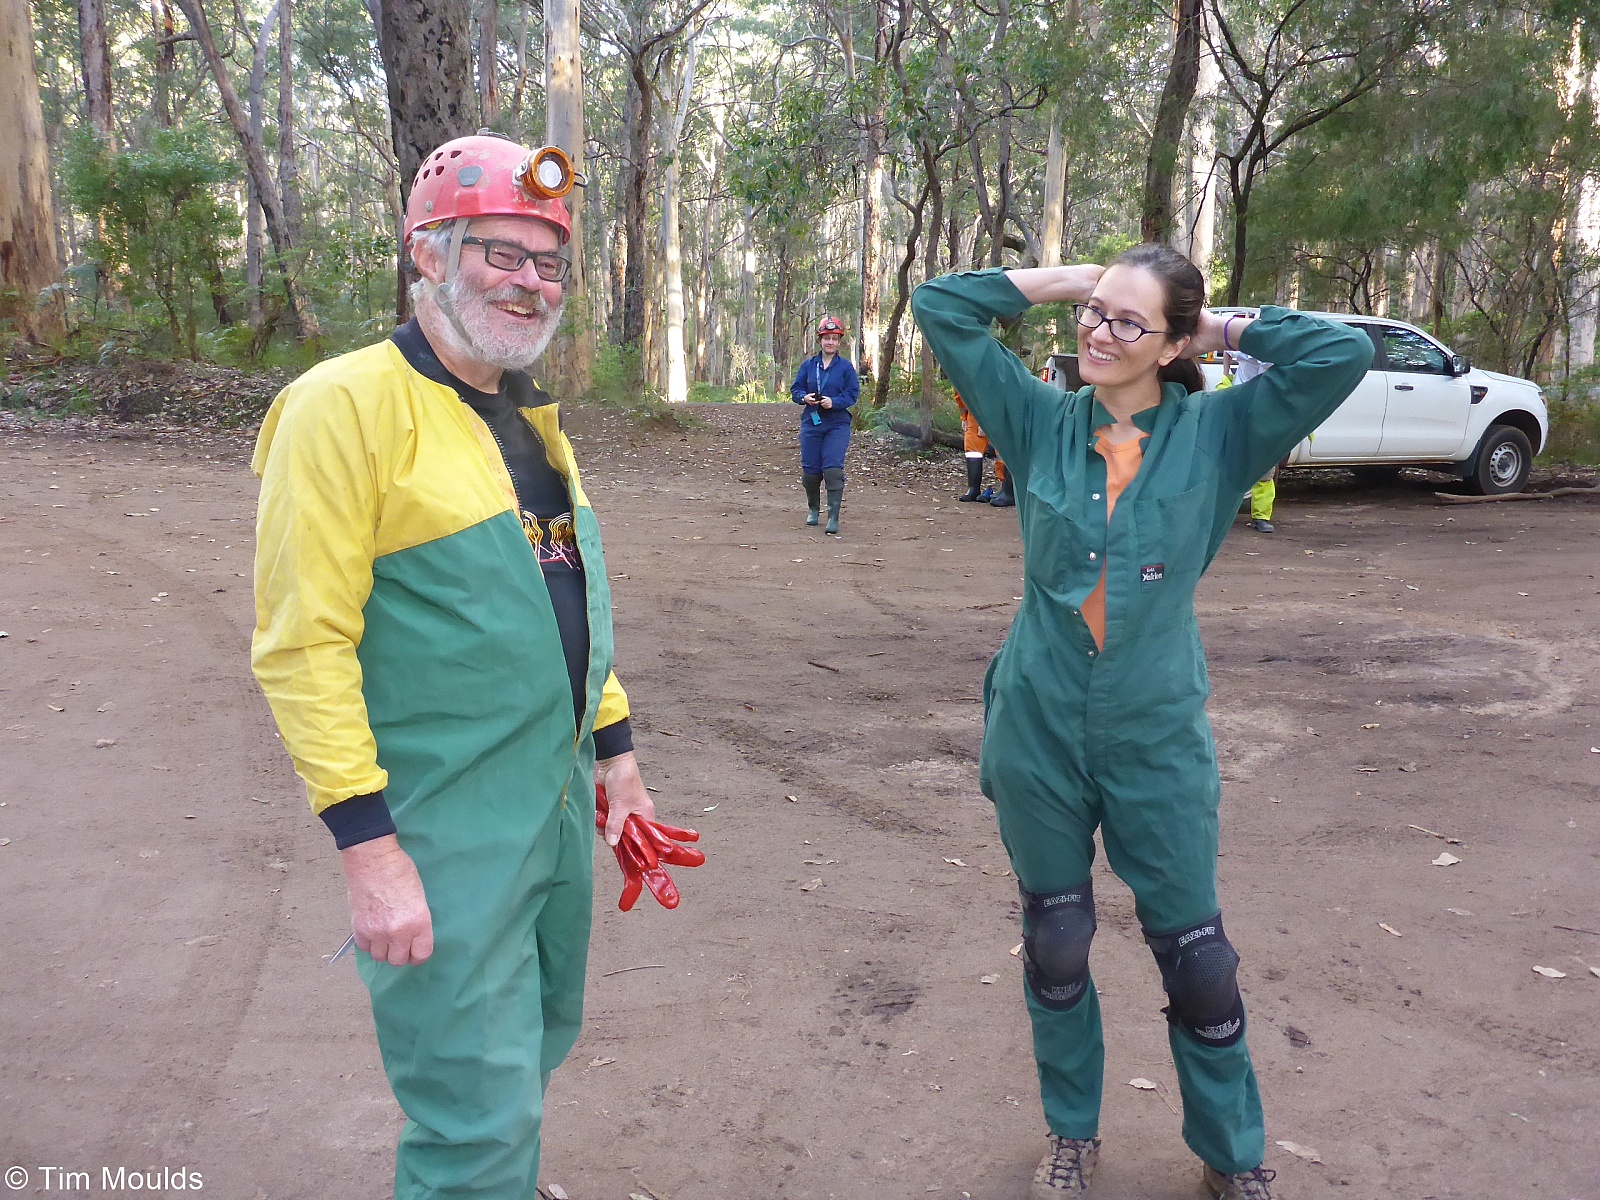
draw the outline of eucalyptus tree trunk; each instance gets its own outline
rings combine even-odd
[[[675,116],[665,131],[662,150],[665,163],[661,233],[664,274],[665,337],[667,400],[673,404],[687,401],[688,387],[684,332],[684,301],[682,271],[681,233],[679,225],[679,151],[694,84],[697,49],[696,40],[690,38],[679,83],[678,105]]]
[[[544,19],[545,50],[546,142],[562,149],[580,174],[585,168],[585,132],[578,0],[545,0]],[[589,307],[589,282],[585,250],[584,203],[571,193],[566,199],[572,227],[567,251],[572,263],[565,291],[568,307],[566,329],[555,345],[551,371],[571,396],[583,395],[592,386],[594,354],[594,322]]]
[[[1147,160],[1142,204],[1141,233],[1145,242],[1165,242],[1171,237],[1173,221],[1173,182],[1183,131],[1198,82],[1203,18],[1202,0],[1178,0],[1172,53],[1168,74],[1158,107]]]
[[[711,366],[713,311],[717,302],[715,241],[716,237],[716,217],[719,207],[716,200],[721,178],[722,158],[721,149],[726,117],[726,105],[720,103],[712,111],[713,134],[708,152],[701,160],[707,180],[707,197],[702,216],[698,248],[699,268],[697,272],[694,337],[694,373],[696,378],[711,381]]]
[[[165,130],[173,125],[171,109],[172,78],[176,67],[175,29],[169,0],[150,0],[153,39],[157,46],[154,68],[153,102],[157,125]]]
[[[107,32],[103,0],[78,0],[77,8],[81,65],[87,118],[98,142],[106,151],[114,151],[116,147],[113,112],[113,94],[109,69]]]
[[[1566,357],[1568,370],[1592,366],[1596,361],[1597,328],[1600,324],[1600,169],[1592,169],[1579,175],[1573,186],[1573,205],[1567,233],[1567,251],[1579,264],[1573,273],[1567,303],[1571,314],[1566,337]],[[1573,99],[1578,100],[1586,91],[1590,112],[1600,110],[1600,65],[1582,51],[1582,37],[1574,30]]]
[[[628,86],[624,109],[625,161],[622,173],[624,226],[626,238],[622,308],[622,342],[627,345],[637,345],[645,334],[645,285],[651,274],[651,262],[646,250],[647,194],[649,170],[649,141],[653,120],[653,87],[642,61],[630,60]]]
[[[278,0],[278,175],[285,231],[291,244],[297,248],[304,245],[303,210],[299,186],[298,150],[294,138],[293,0]]]
[[[0,0],[0,251],[0,319],[8,319],[23,336],[34,341],[54,341],[65,334],[63,306],[54,288],[61,282],[47,142],[34,59],[34,40],[27,0]],[[56,298],[40,303],[41,295]]]
[[[734,342],[754,355],[755,282],[757,255],[754,232],[755,221],[753,204],[746,203],[743,210],[742,241],[739,260],[740,266],[740,279],[738,313]]]
[[[261,200],[253,175],[246,173],[246,218],[245,243],[247,320],[253,329],[260,330],[263,319],[263,220]],[[268,46],[278,19],[279,6],[274,2],[263,20],[255,43],[247,94],[250,129],[257,142],[264,142],[263,102]]]
[[[938,244],[937,232],[942,218],[943,194],[938,162],[930,152],[925,137],[923,141],[923,164],[928,176],[931,211],[928,221],[930,235],[925,239],[924,278],[931,280],[939,274]],[[920,444],[925,448],[932,447],[935,358],[925,336],[920,341]]]
[[[875,74],[871,110],[864,122],[861,136],[862,178],[862,225],[860,271],[862,283],[862,298],[860,318],[859,370],[870,379],[875,379],[881,368],[882,318],[882,282],[884,271],[883,237],[885,177],[884,160],[888,119],[887,96]],[[889,33],[888,0],[874,0],[874,63],[882,64],[887,58]]]
[[[1058,266],[1062,261],[1064,230],[1067,159],[1063,134],[1061,105],[1058,101],[1051,110],[1044,180],[1044,209],[1041,226],[1040,265],[1045,267]]]
[[[1208,281],[1215,252],[1217,176],[1216,119],[1221,83],[1221,72],[1214,53],[1202,42],[1196,91],[1191,113],[1188,159],[1189,163],[1188,190],[1175,242]]]
[[[295,317],[298,336],[302,339],[316,338],[321,331],[290,267],[289,258],[295,247],[287,231],[281,199],[260,139],[254,135],[225,63],[218,49],[200,0],[176,0],[191,26],[215,81],[231,126],[242,147],[250,174],[257,187],[269,235],[274,245],[276,262],[283,280],[289,305]]]
[[[498,0],[479,0],[478,17],[479,32],[477,62],[477,84],[481,125],[492,128],[499,126],[501,109],[497,75],[497,60],[499,13]],[[546,38],[550,34],[547,25]]]
[[[477,99],[474,91],[470,40],[471,16],[468,0],[367,0],[374,17],[387,84],[393,149],[398,166],[402,206],[408,201],[413,182],[424,158],[443,142],[472,133],[477,126]],[[396,302],[398,319],[404,320],[409,313],[408,274],[403,249],[399,255]]]

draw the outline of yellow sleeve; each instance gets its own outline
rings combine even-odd
[[[613,671],[608,677],[604,685],[594,724],[596,730],[606,728],[630,717],[630,710],[627,695]]]
[[[314,372],[279,395],[263,424],[252,467],[261,479],[254,578],[256,622],[252,640],[252,666],[315,812],[354,796],[376,793],[387,784],[387,774],[379,767],[362,688],[363,675],[356,651],[364,631],[363,611],[371,589],[379,501],[374,453],[349,388]]]

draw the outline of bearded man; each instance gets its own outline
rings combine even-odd
[[[572,173],[563,155],[483,135],[452,140],[424,159],[409,199],[404,238],[421,277],[412,291],[417,316],[382,343],[321,363],[282,391],[264,421],[253,465],[261,479],[252,664],[312,803],[341,850],[360,975],[368,986],[385,1070],[407,1120],[397,1151],[395,1197],[524,1200],[535,1194],[544,1087],[579,1035],[591,909],[595,781],[609,792],[608,844],[616,845],[629,814],[654,815],[632,751],[627,699],[614,674],[609,591],[597,525],[554,403],[525,373],[546,347],[560,319]]]

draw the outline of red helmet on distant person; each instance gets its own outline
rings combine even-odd
[[[825,315],[819,322],[816,333],[819,338],[828,334],[838,334],[842,336],[846,331],[843,323],[831,315]]]
[[[566,154],[556,146],[530,150],[503,137],[481,133],[444,143],[423,160],[409,195],[403,232],[407,246],[416,230],[455,219],[495,215],[525,216],[543,220],[556,227],[564,246],[571,236],[571,216],[563,198],[579,180]]]

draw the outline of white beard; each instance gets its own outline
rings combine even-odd
[[[462,286],[463,282],[459,277],[449,290],[456,319],[443,322],[441,331],[451,353],[504,370],[527,370],[540,358],[558,328],[564,305],[549,306],[541,294],[512,285],[487,291],[476,291]],[[508,301],[531,306],[538,314],[538,321],[522,331],[496,328],[491,310],[492,301]],[[447,308],[441,286],[423,278],[421,299],[431,301],[443,311]]]

